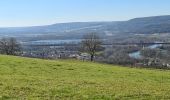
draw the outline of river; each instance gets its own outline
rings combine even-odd
[[[81,39],[68,39],[66,40],[39,40],[35,41],[23,42],[26,44],[32,44],[36,45],[45,44],[59,44],[72,43],[77,43],[81,42]]]
[[[135,52],[129,53],[129,57],[136,59],[142,59],[144,57],[141,55],[141,51],[137,51]],[[162,44],[156,44],[149,46],[146,48],[153,49],[154,49],[158,47],[162,46]]]

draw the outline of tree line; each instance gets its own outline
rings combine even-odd
[[[22,51],[21,48],[21,44],[14,38],[4,38],[0,39],[0,52],[1,54],[10,55],[20,55]]]

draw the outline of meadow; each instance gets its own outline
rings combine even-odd
[[[96,100],[123,100],[146,99],[150,100],[161,99],[170,99],[170,71],[166,70],[150,69],[146,69],[132,68],[120,66],[95,63],[78,61],[76,60],[47,60],[27,58],[20,57],[8,56],[0,55],[0,99],[15,100],[21,99],[38,100]]]

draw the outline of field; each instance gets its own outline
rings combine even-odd
[[[143,99],[147,99],[151,100],[160,99],[170,99],[170,71],[149,69],[128,68],[126,67],[114,66],[105,64],[101,64],[88,62],[84,62],[73,60],[45,60],[26,58],[17,57],[9,56],[5,56],[1,55],[0,58],[0,99],[6,99],[19,100],[17,99],[41,100],[45,99],[46,100],[50,99],[51,100],[57,100],[55,99],[62,100],[92,100],[96,99],[105,100],[124,99],[122,100]]]

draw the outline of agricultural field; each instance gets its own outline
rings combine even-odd
[[[87,62],[85,62],[74,60],[46,60],[27,58],[0,55],[0,99],[5,100],[3,99],[14,100],[22,99],[37,100],[57,100],[55,99],[62,100],[106,100],[112,100],[116,99],[117,100],[147,99],[151,100],[160,99],[170,99],[170,71],[166,70],[148,69],[131,68],[127,67]]]

